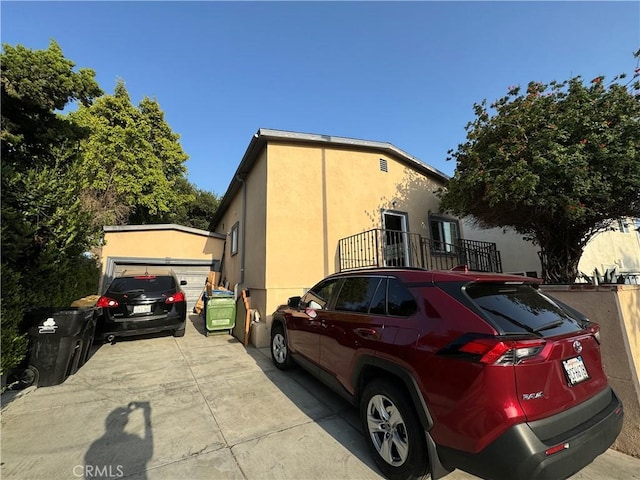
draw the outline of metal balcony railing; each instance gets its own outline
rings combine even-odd
[[[434,241],[419,234],[383,229],[373,229],[339,240],[339,251],[340,271],[371,267],[416,267],[428,269],[442,269],[446,270],[462,265],[467,265],[470,270],[488,272],[502,272],[500,253],[497,249],[495,243],[460,239],[453,243]]]

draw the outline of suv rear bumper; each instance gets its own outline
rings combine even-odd
[[[169,315],[159,319],[153,319],[119,320],[115,321],[107,319],[106,317],[99,319],[97,327],[96,337],[100,337],[105,338],[111,335],[116,337],[133,336],[169,331],[179,330],[185,327],[185,319],[178,315]]]
[[[611,400],[606,407],[590,419],[563,434],[543,442],[534,432],[533,427],[526,423],[515,425],[483,450],[475,455],[444,447],[438,447],[438,452],[443,464],[454,468],[458,468],[487,479],[498,480],[525,480],[542,479],[557,480],[567,478],[582,469],[610,447],[622,429],[623,417],[622,403],[611,389]],[[548,448],[568,443],[568,448],[547,456],[545,452]],[[554,421],[552,417],[543,422]],[[575,409],[581,409],[579,404]]]

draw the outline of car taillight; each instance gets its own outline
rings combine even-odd
[[[439,353],[449,356],[453,356],[484,364],[501,365],[516,365],[524,360],[535,356],[539,354],[543,348],[546,342],[542,339],[527,339],[509,340],[498,337],[475,336],[471,335],[462,338],[453,345],[448,346]]]
[[[587,330],[591,335],[593,335],[596,340],[599,345],[600,343],[600,327],[599,323],[589,322]]]
[[[170,296],[166,298],[165,303],[170,304],[176,303],[179,302],[183,302],[185,301],[185,297],[183,292],[177,292],[177,293]]]
[[[96,304],[97,307],[107,308],[118,307],[119,305],[118,301],[115,300],[111,298],[105,296],[101,296],[98,300]]]

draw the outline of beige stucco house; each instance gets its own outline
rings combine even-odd
[[[596,234],[586,245],[578,265],[578,270],[581,275],[576,281],[582,283],[596,283],[594,278],[598,277],[597,283],[609,283],[640,284],[640,219],[625,218],[612,222],[609,230]],[[504,271],[510,273],[524,273],[532,277],[534,273],[540,274],[541,267],[539,257],[539,247],[524,239],[514,231],[500,228],[488,229],[479,229],[470,221],[463,221],[468,236],[488,242],[495,242],[501,255],[502,263],[505,267]]]
[[[223,257],[222,277],[239,290],[250,290],[251,305],[269,325],[273,311],[289,297],[302,294],[326,275],[345,269],[375,265],[420,266],[432,268],[450,268],[459,264],[480,261],[488,269],[501,270],[500,259],[494,245],[471,241],[464,236],[463,225],[458,219],[439,214],[439,201],[435,193],[449,177],[391,144],[340,137],[261,129],[252,138],[213,220],[215,233],[228,237]],[[459,241],[467,242],[461,251]]]
[[[640,284],[640,219],[624,218],[613,223],[610,230],[598,234],[587,243],[578,266],[580,272],[592,278],[596,276],[596,268],[601,281],[613,280],[615,282],[630,284]]]

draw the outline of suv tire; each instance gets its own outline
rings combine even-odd
[[[182,337],[185,335],[186,329],[186,324],[185,326],[179,329],[174,330],[173,332],[173,336],[176,337]]]
[[[360,403],[360,413],[362,425],[369,449],[379,469],[391,480],[406,480],[423,478],[428,472],[429,466],[424,432],[413,406],[404,391],[389,380],[374,380],[364,387]]]
[[[271,341],[270,346],[272,361],[278,369],[285,370],[290,369],[293,365],[293,364],[288,347],[286,338],[284,328],[281,324],[275,324],[271,330]]]

